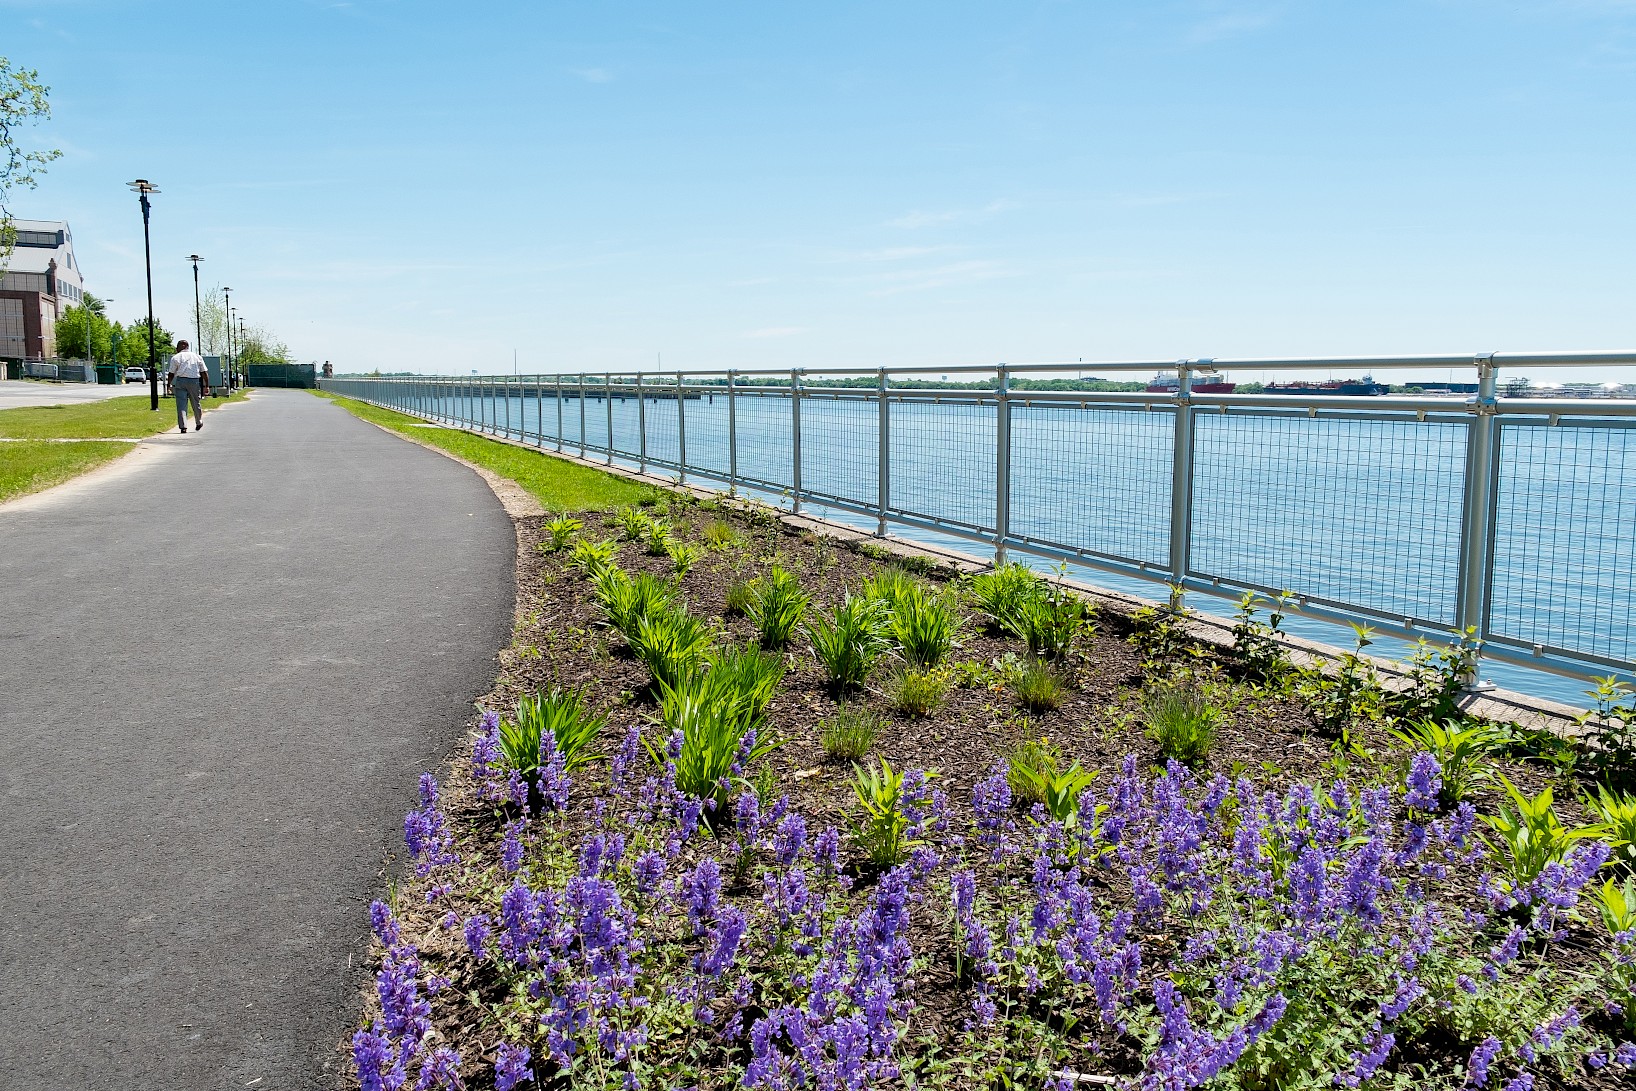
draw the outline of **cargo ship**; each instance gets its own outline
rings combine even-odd
[[[1375,381],[1371,375],[1366,375],[1359,379],[1338,379],[1319,382],[1305,381],[1293,381],[1285,383],[1270,383],[1265,385],[1264,392],[1271,394],[1289,394],[1357,396],[1376,396],[1388,394],[1390,390],[1389,386]]]
[[[1225,381],[1218,376],[1210,375],[1196,375],[1190,379],[1190,389],[1192,393],[1207,394],[1231,394],[1236,388],[1236,383]],[[1153,393],[1175,394],[1180,388],[1179,377],[1173,374],[1160,373],[1153,378],[1146,387],[1146,392]]]

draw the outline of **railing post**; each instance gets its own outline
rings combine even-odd
[[[995,525],[994,562],[997,567],[1006,563],[1006,542],[1009,536],[1009,524],[1011,425],[1009,393],[1009,368],[1003,363],[999,366],[996,395]]]
[[[639,370],[635,375],[635,383],[639,436],[638,452],[639,458],[639,472],[646,474],[647,451],[645,417],[645,403],[642,374]]]
[[[613,462],[613,451],[614,447],[613,434],[613,415],[611,381],[611,373],[604,373],[604,389],[607,431],[607,441],[606,464],[611,466]]]
[[[738,471],[736,432],[736,397],[735,390],[737,371],[729,370],[727,376],[727,403],[729,458],[729,496],[736,496]]]
[[[585,440],[586,432],[585,375],[581,372],[578,376],[579,441],[580,455],[582,459],[586,457],[586,447]]]
[[[543,381],[537,373],[534,377],[536,400],[536,447],[543,447]]]
[[[886,369],[882,368],[878,372],[878,423],[877,508],[878,522],[876,536],[884,538],[887,533],[887,512],[890,506],[890,460],[889,425],[890,417],[887,390],[888,381]]]
[[[686,478],[685,409],[685,403],[682,372],[678,371],[676,378],[676,389],[678,432],[678,483],[686,483]]]
[[[561,454],[564,450],[564,406],[561,374],[559,373],[555,379],[554,387],[556,399],[557,416],[556,435],[556,451]]]
[[[1489,352],[1474,357],[1479,379],[1477,396],[1466,404],[1472,417],[1469,423],[1464,489],[1460,551],[1461,562],[1457,589],[1456,624],[1462,636],[1471,629],[1480,637],[1486,633],[1490,589],[1493,498],[1496,467],[1496,417],[1497,369]],[[1475,665],[1472,661],[1465,681],[1468,687],[1476,685]]]
[[[1181,359],[1177,362],[1178,382],[1175,404],[1171,509],[1169,531],[1169,565],[1172,584],[1180,585],[1189,569],[1192,503],[1194,446],[1193,439],[1193,415],[1191,403],[1191,382],[1194,363]],[[1181,597],[1173,591],[1170,604],[1173,611],[1181,607]],[[1195,363],[1198,367],[1208,369],[1213,361],[1203,358]]]
[[[801,509],[802,478],[801,473],[801,426],[800,413],[801,381],[800,370],[792,369],[791,374],[792,430],[792,513],[799,513]]]

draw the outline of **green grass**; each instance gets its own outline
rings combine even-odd
[[[134,445],[129,443],[95,440],[83,442],[24,441],[0,443],[0,501],[45,489],[114,459],[132,450]]]
[[[0,410],[0,437],[19,439],[94,439],[139,438],[176,428],[174,400],[163,398],[157,412],[149,409],[149,395],[118,396],[97,402]],[[203,408],[208,411],[230,401],[241,401],[247,394],[239,389],[230,399],[214,398],[201,399]]]
[[[413,417],[324,392],[315,392],[318,396],[328,398],[360,418],[447,451],[513,481],[534,495],[550,511],[610,510],[636,503],[653,491],[652,487],[570,462],[450,428],[415,427],[422,423]]]

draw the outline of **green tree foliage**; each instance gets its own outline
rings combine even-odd
[[[56,353],[61,358],[101,361],[112,360],[112,337],[115,325],[107,319],[103,302],[90,293],[85,293],[84,304],[67,307],[59,317],[55,329]],[[89,352],[86,344],[89,335]]]
[[[117,323],[113,325],[112,332],[118,343],[117,362],[122,366],[146,366],[148,362],[147,322],[145,318],[135,322],[128,328]],[[168,357],[175,352],[175,337],[157,319],[154,328],[154,358],[161,369]]]
[[[36,184],[36,175],[61,154],[60,150],[31,150],[22,143],[21,131],[25,126],[36,124],[49,117],[48,87],[40,82],[37,71],[13,66],[8,58],[0,55],[0,271],[4,270],[15,240],[15,231],[6,201],[12,188],[33,188]]]

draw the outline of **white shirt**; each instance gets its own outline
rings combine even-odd
[[[196,378],[206,373],[206,367],[205,362],[201,356],[190,350],[176,353],[170,358],[165,374],[183,378]]]

